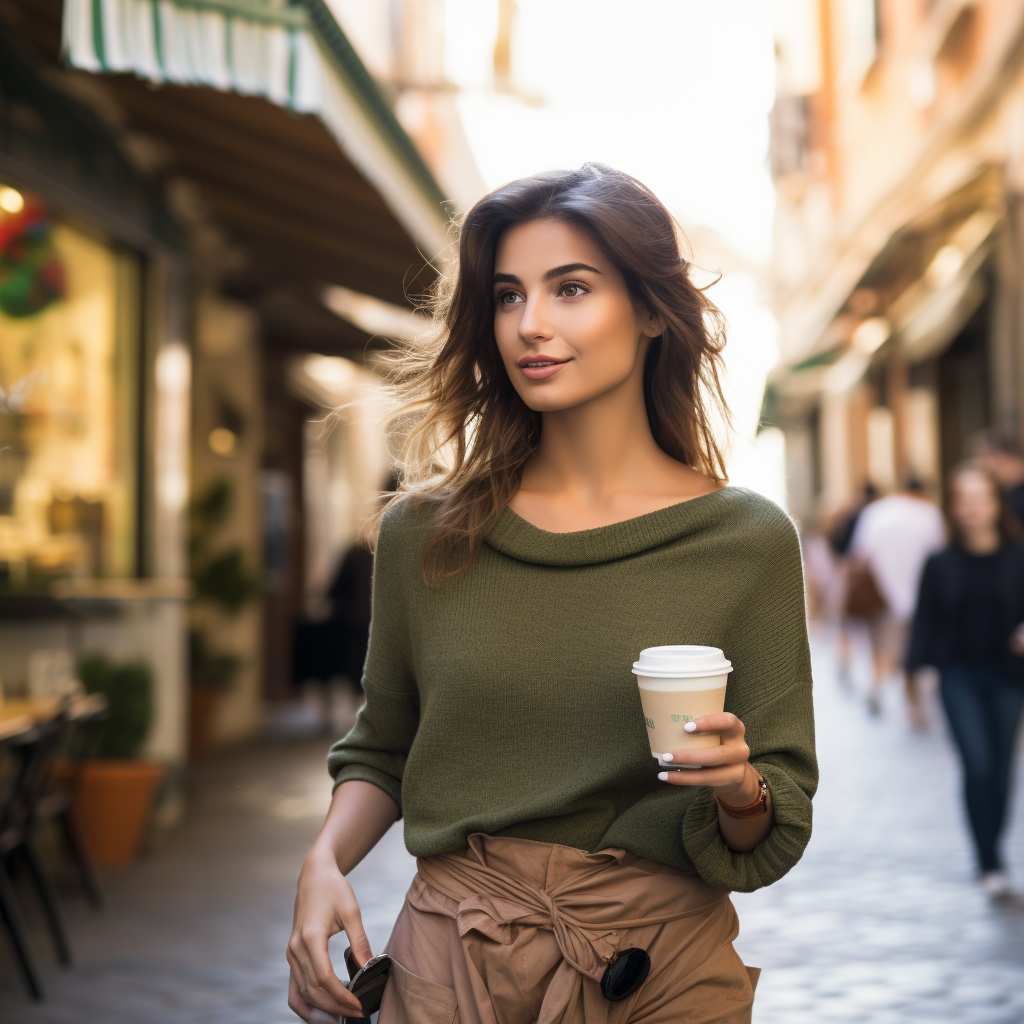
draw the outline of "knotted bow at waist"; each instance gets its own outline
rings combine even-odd
[[[454,918],[464,946],[473,933],[507,947],[517,935],[521,944],[524,928],[551,932],[571,975],[578,972],[574,983],[561,967],[551,982],[540,1021],[558,1021],[582,974],[599,982],[607,964],[622,946],[624,932],[700,914],[727,896],[726,891],[708,885],[697,876],[646,860],[617,848],[593,854],[569,847],[477,833],[468,837],[468,851],[417,860],[419,876],[409,894],[409,902],[418,910]]]

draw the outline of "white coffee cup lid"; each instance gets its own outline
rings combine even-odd
[[[667,645],[645,649],[641,652],[639,660],[633,664],[633,674],[651,677],[673,677],[682,678],[727,673],[732,671],[732,666],[719,648],[696,645]]]

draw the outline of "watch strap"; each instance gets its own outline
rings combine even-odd
[[[754,817],[768,812],[770,792],[764,777],[757,772],[759,785],[758,795],[754,801],[747,805],[740,807],[733,807],[725,803],[716,796],[715,798],[718,805],[728,816],[739,819]]]

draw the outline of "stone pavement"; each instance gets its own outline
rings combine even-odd
[[[991,906],[975,888],[957,793],[956,765],[937,719],[930,734],[911,735],[904,726],[898,695],[892,692],[883,720],[869,719],[859,701],[834,684],[827,637],[816,642],[816,687],[822,783],[816,803],[815,834],[804,860],[782,882],[760,893],[736,896],[743,929],[738,946],[746,962],[762,967],[754,1024],[816,1024],[834,1021],[1018,1024],[1024,1021],[1024,908]],[[294,1020],[285,1003],[287,969],[283,957],[297,872],[330,798],[323,767],[326,739],[271,740],[209,759],[194,770],[189,815],[160,848],[131,870],[104,873],[109,908],[96,916],[71,889],[63,899],[77,963],[69,972],[56,967],[44,933],[34,921],[34,939],[48,992],[45,1004],[28,1002],[0,938],[0,1021],[18,1024],[279,1024]],[[414,868],[397,826],[352,876],[374,951],[382,949]],[[1024,787],[1019,787],[1009,849],[1015,876],[1024,886]],[[345,940],[338,939],[336,964]]]
[[[98,916],[70,889],[63,900],[76,962],[70,972],[58,969],[42,926],[35,920],[34,939],[48,997],[36,1006],[25,997],[6,946],[6,936],[0,936],[0,1020],[6,1024],[278,1024],[298,1021],[286,1006],[287,968],[284,957],[299,866],[321,825],[330,799],[330,781],[324,765],[329,740],[318,738],[267,741],[207,759],[193,771],[188,816],[157,850],[132,869],[102,872],[108,908]],[[363,864],[353,875],[374,951],[383,948],[415,867],[404,848],[399,823],[378,846],[379,859]],[[25,913],[35,909],[31,891],[22,890]],[[335,959],[342,970],[343,939],[338,939]]]
[[[816,714],[821,782],[815,801],[814,831],[804,859],[778,884],[753,894],[734,896],[743,929],[737,946],[746,963],[764,968],[755,1005],[754,1024],[824,1024],[828,1022],[1006,1024],[1024,1023],[1024,906],[993,907],[976,887],[960,798],[958,769],[939,709],[932,699],[930,733],[909,733],[899,692],[891,687],[882,720],[869,718],[861,699],[837,687],[829,637],[817,634],[814,645]],[[1015,881],[1024,888],[1024,782],[1019,763],[1015,805],[1005,846]],[[863,656],[852,675],[866,681],[869,669]]]

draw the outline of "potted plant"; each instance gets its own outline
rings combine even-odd
[[[213,723],[224,694],[230,690],[243,664],[241,657],[233,652],[213,650],[202,627],[213,629],[202,606],[212,606],[230,617],[237,616],[243,607],[263,592],[262,582],[247,566],[242,548],[237,545],[217,550],[213,542],[229,514],[233,498],[232,486],[227,479],[219,479],[190,505],[190,533],[189,540],[190,568],[196,596],[192,609],[193,626],[189,635],[190,679],[189,734],[191,755],[196,756],[209,752],[213,738]]]
[[[190,697],[189,718],[189,752],[194,756],[206,754],[212,746],[214,716],[223,694],[229,691],[242,665],[242,660],[238,655],[228,652],[217,652],[210,648],[203,633],[196,628],[189,632]]]
[[[164,775],[164,765],[139,756],[154,719],[153,677],[150,667],[140,662],[114,663],[99,654],[85,657],[79,664],[79,676],[87,693],[101,693],[106,697],[109,712],[95,758],[85,762],[79,775],[74,812],[90,854],[98,865],[126,865],[136,858],[149,818],[157,788]]]

